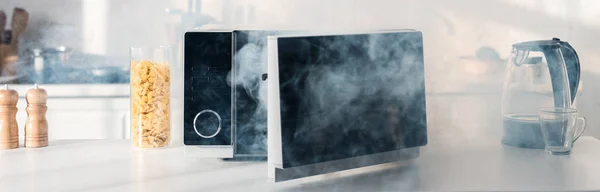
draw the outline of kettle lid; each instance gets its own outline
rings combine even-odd
[[[517,49],[525,49],[533,51],[540,51],[543,49],[548,49],[548,48],[552,49],[556,49],[560,48],[561,44],[564,43],[560,39],[555,37],[551,40],[545,40],[529,41],[513,44],[512,46]]]

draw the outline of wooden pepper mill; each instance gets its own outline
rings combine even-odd
[[[18,140],[18,127],[16,119],[16,115],[17,109],[16,105],[18,101],[18,92],[12,89],[8,89],[8,85],[5,85],[4,89],[0,91],[0,149],[11,149],[18,148],[19,145]]]
[[[47,92],[36,84],[33,89],[29,89],[26,94],[27,107],[26,109],[28,116],[25,126],[25,147],[30,148],[35,148],[48,146],[48,124],[46,119],[47,105],[46,107],[47,97]]]

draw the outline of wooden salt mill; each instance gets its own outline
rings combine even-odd
[[[17,109],[16,105],[18,101],[18,92],[12,89],[8,89],[8,85],[5,85],[4,89],[0,91],[0,149],[11,149],[18,148],[19,145],[18,140],[18,128],[16,119],[16,115]]]
[[[28,116],[25,126],[25,147],[29,148],[33,148],[42,147],[48,146],[48,124],[46,119],[47,105],[46,107],[47,97],[47,92],[36,84],[33,89],[29,89],[26,94],[27,107],[26,109]]]

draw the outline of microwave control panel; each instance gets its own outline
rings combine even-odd
[[[184,131],[184,145],[232,146],[232,88],[230,85],[230,75],[228,75],[232,68],[232,46],[233,37],[231,32],[186,32],[184,38]]]

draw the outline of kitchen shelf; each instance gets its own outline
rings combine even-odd
[[[41,84],[40,87],[47,90],[49,99],[54,98],[58,98],[99,97],[129,97],[130,87],[128,83],[126,84]],[[25,97],[24,93],[29,89],[35,86],[32,84],[10,84],[9,87],[16,90],[19,94],[20,99]]]

